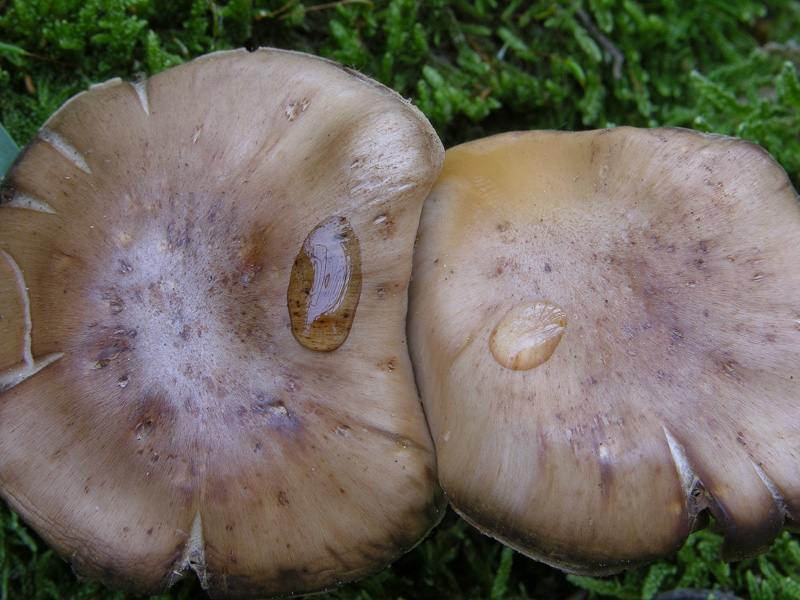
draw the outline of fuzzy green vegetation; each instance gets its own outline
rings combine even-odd
[[[265,45],[301,50],[332,58],[375,78],[413,99],[435,126],[447,146],[499,132],[524,129],[587,129],[619,125],[648,126],[675,125],[740,136],[761,144],[779,159],[797,186],[800,182],[800,28],[800,1],[592,0],[555,1],[491,0],[340,0],[335,2],[275,0],[0,0],[0,122],[21,146],[63,101],[93,83],[117,76],[136,80],[216,49]],[[655,598],[663,591],[681,588],[725,590],[744,598],[800,598],[800,544],[786,533],[767,555],[728,566],[718,561],[720,537],[706,531],[695,534],[675,558],[608,579],[569,577],[524,558],[475,532],[451,514],[429,539],[389,569],[323,597],[347,600],[389,598],[565,598],[582,588],[592,597]],[[91,582],[77,583],[67,567],[3,505],[0,509],[0,600],[17,598],[95,600],[133,598]],[[180,599],[199,597],[196,580],[182,582],[163,598]],[[0,153],[9,157],[15,150],[8,145]]]
[[[636,600],[651,600],[666,590],[681,589],[703,589],[731,593],[757,600],[777,599],[800,600],[800,583],[797,578],[800,573],[800,543],[787,532],[780,537],[771,551],[767,554],[730,565],[722,563],[718,560],[720,537],[707,531],[701,531],[691,536],[687,544],[679,551],[675,561],[660,561],[648,567],[635,570],[614,578],[602,579],[573,576],[567,576],[571,582],[600,596]]]
[[[800,87],[795,66],[798,56],[796,23],[800,22],[800,2],[787,0],[731,2],[586,0],[582,2],[467,0],[386,0],[373,2],[345,0],[317,5],[290,0],[235,0],[213,3],[203,0],[11,0],[0,4],[4,44],[0,45],[0,84],[4,88],[0,118],[17,141],[25,142],[49,114],[68,97],[91,83],[115,76],[133,78],[158,71],[208,51],[243,46],[269,45],[303,50],[332,58],[358,69],[414,99],[442,135],[446,146],[500,131],[531,128],[572,129],[598,128],[619,124],[638,126],[679,125],[738,135],[761,144],[778,157],[797,183],[800,170]]]

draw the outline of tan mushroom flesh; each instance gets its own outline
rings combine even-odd
[[[739,140],[676,129],[618,129],[578,133],[532,132],[500,135],[453,148],[423,209],[410,291],[409,338],[419,386],[437,450],[440,481],[452,505],[478,528],[532,557],[569,571],[587,574],[612,573],[676,551],[710,511],[726,536],[722,554],[728,561],[766,550],[787,520],[800,520],[800,213],[796,195],[784,171],[762,148]]]
[[[81,574],[123,589],[154,594],[193,570],[213,597],[285,595],[322,589],[374,572],[417,543],[442,514],[433,449],[416,391],[405,341],[406,294],[419,210],[444,158],[440,142],[420,112],[391,90],[331,62],[298,53],[264,49],[215,53],[133,85],[115,79],[76,96],[51,117],[4,178],[0,214],[0,489],[8,502]]]

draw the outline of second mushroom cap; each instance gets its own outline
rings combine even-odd
[[[736,559],[765,550],[788,520],[800,519],[800,271],[797,267],[800,227],[797,197],[785,173],[764,150],[748,142],[684,130],[619,128],[585,133],[533,132],[500,135],[453,148],[423,210],[410,292],[409,339],[418,382],[437,450],[440,480],[453,507],[483,531],[546,563],[581,574],[608,574],[676,551],[708,510],[725,533],[724,558]]]

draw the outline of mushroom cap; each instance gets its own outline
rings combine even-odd
[[[449,149],[442,172],[424,205],[409,293],[409,343],[419,387],[436,447],[440,481],[449,501],[471,524],[536,559],[577,574],[608,574],[675,552],[710,511],[724,533],[723,559],[733,560],[766,550],[788,519],[800,520],[800,275],[797,265],[800,229],[798,199],[784,171],[762,148],[741,140],[683,130],[619,128],[605,131],[509,133]]]
[[[415,386],[405,340],[407,285],[420,207],[444,159],[442,146],[423,114],[391,90],[337,64],[301,53],[265,49],[214,53],[132,85],[115,79],[76,96],[49,119],[4,178],[0,209],[0,311],[0,321],[0,493],[83,576],[139,593],[156,593],[193,570],[213,597],[285,595],[324,589],[375,571],[415,545],[441,517],[443,499],[436,480],[433,448]]]

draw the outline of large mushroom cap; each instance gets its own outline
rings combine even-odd
[[[281,595],[320,589],[375,571],[417,543],[439,517],[441,505],[432,446],[417,395],[405,342],[406,291],[419,210],[444,157],[441,145],[424,116],[394,92],[336,64],[302,54],[265,49],[216,53],[132,85],[115,79],[73,98],[49,120],[3,180],[0,222],[0,490],[6,499],[81,575],[132,591],[157,592],[193,569],[214,597]]]
[[[677,550],[707,509],[725,532],[724,558],[733,559],[764,551],[788,519],[800,520],[800,239],[800,208],[786,174],[762,148],[739,140],[676,129],[619,129],[580,133],[536,132],[502,135],[452,148],[424,207],[410,291],[409,338],[418,381],[437,450],[440,480],[452,505],[479,528],[535,558],[575,573],[600,574],[613,572]]]

